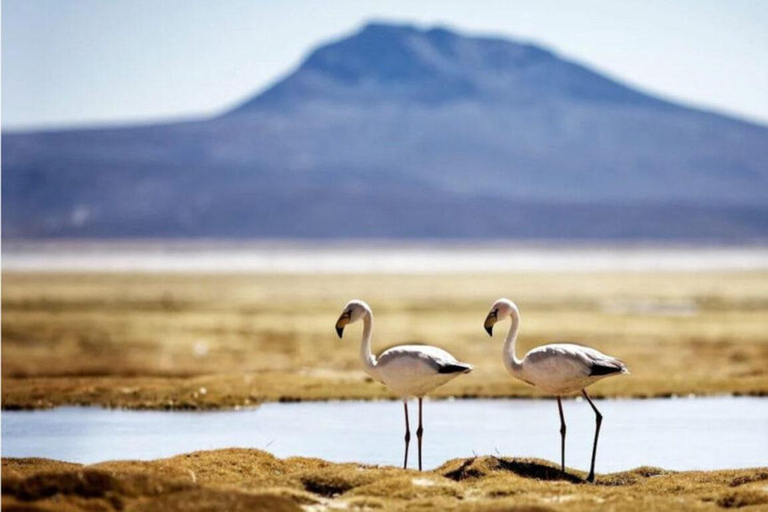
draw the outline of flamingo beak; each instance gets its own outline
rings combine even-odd
[[[493,327],[497,320],[497,316],[499,310],[495,309],[490,312],[486,318],[484,323],[484,327],[489,336],[493,336]]]
[[[335,327],[337,335],[341,339],[343,335],[343,331],[345,326],[349,323],[351,316],[349,312],[344,312],[340,317],[337,322]]]

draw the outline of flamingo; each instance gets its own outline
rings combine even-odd
[[[386,350],[376,357],[371,353],[371,337],[373,320],[372,309],[362,300],[352,300],[344,306],[343,312],[336,323],[337,335],[342,338],[344,329],[348,324],[363,320],[363,331],[360,349],[360,356],[364,370],[373,378],[379,381],[395,393],[403,400],[405,417],[405,451],[403,469],[407,468],[410,433],[408,410],[408,397],[417,397],[419,405],[419,425],[416,432],[418,439],[418,468],[422,471],[422,442],[423,432],[422,413],[423,397],[429,392],[462,374],[468,373],[474,369],[472,365],[458,361],[455,357],[446,351],[437,347],[428,345],[399,345]]]
[[[617,358],[606,355],[595,349],[589,347],[567,343],[548,344],[530,350],[521,361],[516,357],[515,347],[520,321],[520,315],[517,306],[510,300],[502,298],[494,303],[484,323],[485,330],[491,337],[494,324],[511,316],[511,326],[503,347],[503,363],[511,375],[545,392],[556,396],[561,424],[561,471],[565,475],[565,445],[566,427],[561,400],[562,396],[580,391],[595,413],[596,423],[590,471],[586,481],[594,482],[595,460],[599,434],[603,417],[592,401],[586,389],[590,385],[609,376],[630,373],[625,364]]]

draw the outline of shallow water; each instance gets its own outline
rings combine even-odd
[[[342,273],[346,274],[379,273],[443,274],[461,272],[486,272],[488,268],[503,269],[509,272],[523,271],[562,272],[660,271],[665,272],[763,270],[768,269],[768,247],[759,245],[749,246],[621,245],[473,243],[443,242],[359,242],[355,243],[164,241],[139,242],[67,241],[10,241],[2,245],[3,271],[55,272],[59,271],[174,272],[228,273],[235,272],[266,273]]]
[[[5,411],[2,415],[2,457],[42,457],[86,463],[117,459],[152,459],[198,450],[231,447],[260,448],[280,456],[311,456],[339,462],[354,461],[376,464],[398,465],[402,463],[403,435],[402,405],[398,402],[347,402],[267,404],[255,409],[220,412],[167,412],[111,410],[96,408],[64,408],[42,411]],[[597,464],[598,472],[610,472],[648,465],[680,470],[742,468],[768,465],[768,398],[721,397],[688,399],[602,400],[594,402],[604,415]],[[433,468],[452,458],[488,454],[537,457],[559,461],[559,420],[555,400],[456,400],[424,402],[424,467]],[[595,415],[584,400],[570,400],[563,402],[568,428],[566,455],[567,465],[588,470]],[[411,465],[415,468],[417,407],[414,401],[410,407],[412,432]]]

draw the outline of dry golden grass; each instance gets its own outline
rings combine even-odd
[[[469,459],[455,459],[432,471],[423,472],[350,463],[336,464],[317,459],[299,458],[279,459],[261,450],[228,449],[192,453],[154,461],[116,461],[84,466],[42,459],[4,459],[2,472],[3,510],[125,511],[164,510],[174,511],[249,510],[277,511],[372,510],[544,511],[557,510],[581,511],[597,509],[630,511],[667,510],[717,510],[746,507],[750,510],[765,510],[768,506],[768,468],[704,472],[671,472],[647,466],[624,472],[597,476],[596,485],[583,483],[584,473],[570,472],[563,478],[555,464],[534,459],[516,459],[485,456]]]
[[[392,275],[302,276],[130,274],[4,274],[3,279],[2,367],[4,408],[45,407],[62,404],[94,404],[141,408],[211,408],[249,405],[267,400],[389,397],[388,392],[361,373],[358,362],[359,326],[351,326],[339,341],[332,327],[345,301],[359,297],[371,303],[375,314],[374,347],[378,350],[402,342],[436,343],[478,368],[437,391],[435,396],[495,397],[500,396],[538,396],[535,390],[506,376],[500,359],[503,331],[490,340],[481,327],[491,301],[505,295],[519,304],[523,317],[519,353],[544,342],[569,341],[588,344],[627,361],[633,375],[609,379],[593,387],[596,396],[664,396],[672,394],[768,394],[768,273],[499,274],[497,268],[485,275],[412,276]]]

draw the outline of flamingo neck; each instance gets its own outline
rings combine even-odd
[[[376,360],[372,353],[371,348],[372,326],[373,322],[372,313],[368,312],[363,319],[364,326],[360,350],[360,357],[365,371],[370,374],[375,370]]]
[[[519,329],[520,318],[518,312],[513,309],[511,316],[511,325],[503,347],[503,359],[506,369],[513,375],[519,375],[522,371],[522,361],[516,357],[516,342]]]

